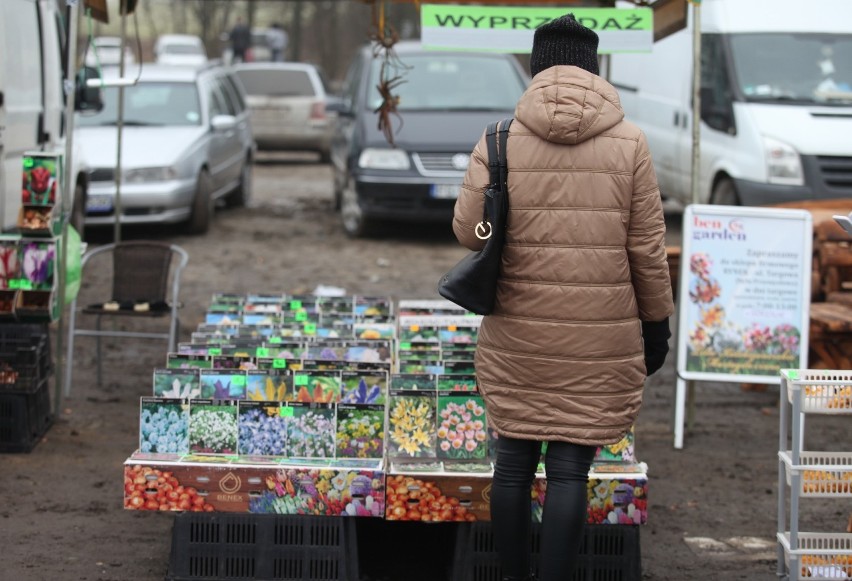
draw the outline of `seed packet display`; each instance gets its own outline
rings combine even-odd
[[[444,368],[441,361],[406,360],[398,362],[398,372],[402,374],[427,374],[436,375],[444,373]]]
[[[265,324],[251,325],[241,324],[235,327],[234,336],[246,339],[263,339],[276,335],[280,325],[278,324]]]
[[[311,371],[303,370],[294,373],[293,384],[294,391],[293,396],[294,401],[306,403],[336,403],[340,401],[341,393],[341,380],[339,371]]]
[[[388,373],[381,371],[341,371],[342,390],[341,403],[354,404],[385,404],[388,385]]]
[[[488,437],[485,410],[481,396],[474,394],[462,394],[450,392],[440,392],[438,398],[437,457],[442,459],[461,460],[483,460],[487,459]]]
[[[289,420],[288,445],[288,453],[290,457],[299,458],[333,458],[335,451],[336,421],[336,406],[332,404],[302,403],[291,403],[289,407],[292,411],[292,416]]]
[[[293,378],[289,371],[285,369],[261,369],[250,371],[246,373],[246,392],[245,399],[252,401],[284,401],[288,399],[293,392]]]
[[[202,355],[189,355],[177,353],[167,353],[167,368],[179,368],[184,369],[188,368],[205,369],[212,369],[212,362],[208,356]]]
[[[439,337],[442,344],[476,344],[478,335],[478,327],[474,326],[462,326],[450,325],[439,330]]]
[[[224,326],[225,325],[238,325],[241,320],[241,312],[238,310],[227,312],[206,312],[204,323],[208,325]]]
[[[268,370],[272,369],[279,370],[297,370],[302,368],[301,361],[297,358],[287,359],[289,358],[271,358],[255,358],[256,370]]]
[[[444,361],[473,361],[476,353],[476,345],[466,345],[454,344],[450,345],[442,344],[441,349],[441,356]]]
[[[249,313],[244,311],[240,318],[240,326],[266,326],[277,325],[282,322],[281,314],[277,312],[253,312]]]
[[[345,361],[358,362],[390,362],[392,352],[391,341],[385,340],[376,340],[372,341],[364,341],[350,342],[344,356]]]
[[[396,336],[396,325],[390,322],[384,323],[368,321],[364,322],[359,321],[354,323],[352,327],[353,335],[356,339],[369,340],[393,340]]]
[[[338,458],[381,458],[384,450],[384,429],[385,413],[383,405],[339,404],[337,411],[337,431],[336,442],[337,450],[336,454]]]
[[[238,424],[239,432],[239,455],[280,456],[287,456],[288,413],[290,410],[280,402],[243,401],[238,404],[239,418]]]
[[[394,393],[389,396],[388,417],[388,448],[390,456],[398,456],[422,458],[435,457],[436,453],[436,391],[407,391]]]
[[[347,348],[347,343],[344,341],[316,341],[318,342],[308,344],[306,350],[305,359],[338,361],[344,361]]]
[[[469,374],[449,374],[445,373],[437,376],[437,384],[439,392],[463,391],[476,391],[477,387],[475,375]]]
[[[205,356],[209,355],[209,349],[222,349],[222,343],[216,342],[194,341],[189,343],[178,343],[178,348],[177,353],[183,355],[196,355]]]
[[[232,370],[202,369],[200,372],[201,397],[205,399],[228,400],[245,399],[246,387],[246,371],[238,370]]]
[[[337,296],[325,297],[321,296],[316,298],[316,307],[322,314],[337,313],[343,313],[351,316],[353,313],[354,300],[352,296]]]
[[[207,399],[194,399],[190,403],[189,440],[190,451],[194,453],[217,454],[237,454],[238,427],[238,411],[237,402],[233,400],[226,400],[222,401]]]
[[[437,361],[442,357],[439,343],[419,342],[413,342],[405,341],[398,344],[397,359],[401,361],[406,360],[428,360]]]
[[[419,391],[424,390],[431,391],[435,391],[437,386],[436,379],[437,375],[421,373],[419,374],[392,374],[389,381],[391,393],[402,391]]]
[[[189,452],[189,407],[187,400],[155,397],[141,397],[140,402],[140,433],[139,448],[141,453],[154,453],[185,454]]]
[[[406,326],[400,326],[399,333],[399,339],[401,343],[405,342],[418,343],[422,342],[435,343],[440,343],[440,338],[439,334],[440,328],[437,326],[410,325]]]
[[[153,370],[153,394],[155,397],[187,399],[201,396],[199,373],[197,369],[163,368]]]
[[[451,360],[443,359],[442,362],[445,374],[466,375],[475,375],[475,366],[473,360]]]
[[[246,356],[228,355],[217,355],[211,357],[212,369],[217,370],[243,370],[250,366],[254,365],[250,357]]]
[[[300,369],[306,371],[341,371],[349,368],[350,363],[345,361],[327,360],[307,359],[303,359],[301,363]]]
[[[354,298],[354,314],[358,317],[388,317],[393,314],[393,301],[388,297],[362,296],[355,295]]]

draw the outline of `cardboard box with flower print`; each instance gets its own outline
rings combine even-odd
[[[468,474],[449,474],[443,471],[434,473],[388,473],[385,519],[430,522],[490,521],[490,497],[492,482],[492,473]],[[643,463],[621,467],[631,472],[609,473],[590,472],[587,488],[589,504],[587,522],[593,524],[641,525],[647,523],[647,507],[648,482]],[[538,475],[531,489],[530,496],[533,522],[541,522],[546,490],[546,480],[544,475]]]
[[[372,462],[369,469],[366,462],[342,461],[337,466],[285,465],[268,458],[258,458],[258,464],[251,464],[226,456],[185,456],[137,453],[124,463],[124,508],[134,510],[229,512],[339,516],[382,517],[385,511],[385,475],[380,462]]]

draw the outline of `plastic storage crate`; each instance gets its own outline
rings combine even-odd
[[[852,534],[844,533],[811,533],[803,532],[798,534],[798,550],[792,550],[789,533],[779,534],[779,541],[785,550],[785,559],[788,569],[799,569],[798,575],[794,573],[795,578],[804,578],[816,580],[843,580],[852,579]]]
[[[337,517],[293,515],[251,515],[208,513],[184,513],[175,516],[172,539],[171,556],[167,578],[171,581],[218,580],[242,580],[253,579],[299,581],[358,581],[358,561],[353,518]]]
[[[6,324],[0,326],[0,392],[7,391],[23,391],[30,392],[35,391],[42,382],[48,378],[52,371],[48,330],[45,325]]]
[[[47,430],[53,421],[48,388],[48,381],[44,379],[32,389],[17,391],[7,391],[0,388],[0,453],[25,453],[30,452]]]
[[[640,527],[620,525],[593,525],[587,524],[578,557],[578,564],[571,581],[641,581]],[[462,525],[458,532],[454,563],[453,581],[501,581],[502,577],[498,554],[494,545],[491,522],[476,522]],[[537,571],[539,555],[541,524],[532,524],[532,568]]]

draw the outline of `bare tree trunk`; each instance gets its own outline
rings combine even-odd
[[[303,4],[303,0],[296,0],[293,8],[292,29],[291,37],[292,45],[292,60],[296,61],[300,61],[302,56],[301,48],[302,40],[302,30]]]

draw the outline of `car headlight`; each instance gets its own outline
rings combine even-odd
[[[796,186],[804,186],[804,176],[800,157],[798,153],[792,146],[772,138],[763,136],[769,183]]]
[[[397,149],[366,148],[360,155],[358,165],[362,168],[388,170],[406,170],[410,168],[410,161],[408,155],[405,151]]]
[[[155,167],[151,168],[141,168],[126,170],[123,174],[123,181],[129,184],[162,181],[166,181],[176,179],[177,173],[175,169],[171,167]]]

